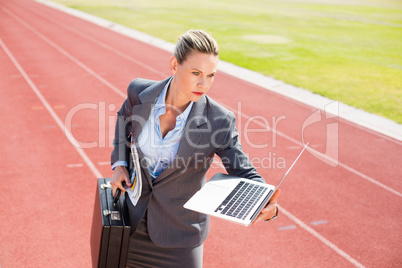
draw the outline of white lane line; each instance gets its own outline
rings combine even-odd
[[[100,77],[93,71],[88,67],[71,55],[51,41],[46,37],[38,32],[27,23],[21,19],[14,15],[18,21],[25,25],[28,25],[31,30],[40,37],[62,53],[82,67],[91,74],[95,76],[99,80],[114,91],[115,91],[121,96],[125,98],[126,96],[120,91],[104,79]],[[369,181],[386,190],[401,197],[402,197],[402,193],[401,193],[374,179],[344,164],[339,161],[325,155],[315,150],[316,156],[326,159],[330,162],[337,163],[342,167],[368,181]],[[146,64],[134,59],[128,55],[113,48],[93,38],[89,38],[83,33],[81,33],[77,30],[71,30],[71,27],[62,26],[65,28],[76,33],[77,34],[115,53],[130,60],[155,73],[163,77],[167,76],[165,74],[158,71]],[[279,131],[268,128],[267,129],[284,138],[289,140],[298,145],[302,147],[304,146],[302,143],[283,133]],[[223,106],[229,109],[229,110],[236,111],[233,107],[220,103]],[[243,113],[240,115],[246,119],[250,119],[252,117]],[[259,125],[263,127],[268,127],[257,121],[256,121]]]
[[[402,193],[401,193],[386,185],[364,174],[340,162],[339,161],[339,166],[340,166],[349,171],[356,174],[370,182],[392,193],[400,197],[402,197]]]
[[[56,20],[48,19],[50,18],[32,9],[28,9],[28,11],[34,13],[38,16],[50,22],[70,31],[83,38],[88,40],[93,43],[110,51],[140,66],[145,69],[149,70],[149,71],[159,75],[162,77],[169,76],[169,74],[166,74],[141,61],[138,60],[125,53],[120,51],[101,41],[89,36],[89,35],[82,32],[70,26],[61,23]],[[103,74],[98,74],[101,75]]]
[[[102,178],[102,175],[95,166],[84,151],[80,148],[78,143],[75,140],[73,136],[68,130],[57,115],[51,106],[43,96],[36,86],[28,76],[24,70],[12,54],[4,43],[0,37],[0,45],[3,49],[7,55],[21,74],[42,103],[43,105],[48,111],[57,124],[60,128],[65,134],[69,141],[72,142],[73,146],[82,158],[86,164],[97,178]]]
[[[402,198],[402,193],[362,173],[337,160],[334,159],[315,150],[314,149],[314,154],[319,158],[325,159],[329,162],[336,163],[341,167],[358,176]],[[91,41],[95,44],[99,45],[115,53],[116,54],[136,63],[137,64],[163,77],[168,75],[160,72],[146,64],[134,59],[128,55],[109,46],[101,42],[82,33],[77,30],[73,30],[69,27],[60,24],[56,22],[53,23],[58,24],[67,29]],[[291,141],[292,142],[302,147],[305,145],[289,136],[279,131],[268,128],[267,129],[280,136]],[[232,111],[237,111],[233,108],[220,102],[218,103]],[[252,117],[241,112],[241,116],[248,120]],[[114,86],[110,87],[111,84],[108,82],[104,84],[109,87],[114,91],[117,89]],[[267,126],[258,121],[254,121],[258,124],[263,127],[267,127]],[[74,62],[79,60],[70,55],[69,57],[70,59],[75,58]],[[127,97],[119,91],[119,96]],[[57,49],[55,46],[59,47],[52,42],[51,45]],[[92,70],[88,73],[93,74],[97,74]],[[68,53],[60,48],[64,53]],[[51,42],[46,36],[45,38]],[[86,67],[85,70],[90,68]],[[85,64],[81,63],[81,65]]]
[[[109,161],[105,162],[98,162],[98,165],[102,166],[109,165],[111,166],[111,162]]]
[[[12,12],[8,9],[4,7],[1,7],[1,9],[20,23],[35,34],[44,41],[57,50],[62,54],[68,58],[86,71],[92,75],[98,80],[105,85],[122,97],[125,99],[126,95],[98,74],[83,63],[63,49],[57,45],[30,25]]]
[[[308,232],[317,238],[332,249],[357,267],[365,267],[359,263],[347,254],[341,250],[328,240],[298,219],[282,207],[281,209],[285,215],[295,222]],[[36,94],[38,92],[41,100],[45,106],[49,111],[52,115],[63,131],[64,129],[67,135],[68,134],[72,136],[70,132],[67,131],[65,127],[50,106],[43,97],[29,78],[25,73],[21,67],[8,50],[0,39],[2,47],[7,50],[6,52],[23,75],[24,77],[34,90]],[[88,160],[91,165],[88,164],[84,157],[83,157],[88,166],[94,167],[92,168],[97,171],[99,175],[98,177],[102,177],[100,173],[93,164],[81,148],[82,152]],[[28,24],[23,21],[22,25],[28,25],[28,29],[32,29]],[[89,69],[91,74],[96,74],[87,67],[85,67]],[[45,38],[41,38],[45,41],[49,39],[41,35]],[[63,54],[68,53],[63,50],[60,50]],[[79,152],[78,143],[75,147]],[[18,18],[18,21],[22,21],[22,20]],[[33,29],[35,34],[37,31]],[[70,59],[75,58],[71,56]],[[75,141],[74,138],[70,140]],[[78,64],[82,67],[82,65]]]
[[[99,40],[93,38],[77,30],[76,29],[66,25],[64,25],[56,21],[51,20],[47,19],[53,23],[58,24],[59,26],[71,31],[72,32],[98,45],[99,46],[104,48],[130,61],[135,63],[145,69],[150,71],[163,77],[168,75],[162,72],[161,72],[154,68],[118,50],[106,44]],[[42,15],[38,14],[36,14],[40,16]]]
[[[356,267],[362,268],[364,266],[356,260],[339,248],[334,244],[313,229],[295,216],[289,212],[281,206],[279,206],[281,212],[293,221],[302,228],[309,233],[333,250],[352,264]]]
[[[223,72],[242,81],[276,94],[287,98],[292,101],[322,110],[329,103],[335,101],[309,91],[266,76],[262,74],[221,60],[218,69]],[[402,125],[388,119],[361,110],[343,103],[339,103],[340,107],[339,114],[341,118],[345,119],[347,124],[359,128],[382,138],[400,145],[402,140]],[[139,31],[99,17],[94,16],[79,10],[67,7],[57,3],[47,0],[35,0],[35,1],[68,14],[90,22],[94,24],[108,29],[163,50],[173,53],[174,44]]]
[[[276,228],[280,231],[287,230],[292,230],[297,228],[297,226],[295,225],[289,225],[287,226],[283,226]]]
[[[336,163],[341,167],[358,176],[384,189],[402,198],[402,193],[401,193],[394,189],[358,171],[344,164],[339,161],[317,151],[313,149],[312,150],[315,156],[319,159],[325,159],[329,162]],[[265,128],[270,131],[274,134],[276,134],[297,144],[301,147],[305,146],[303,143],[275,129],[273,129],[266,125],[260,122],[255,120],[254,122],[263,128]],[[218,102],[223,106],[232,111],[237,111],[234,108],[222,103]],[[241,116],[248,120],[252,117],[242,112]]]
[[[326,220],[321,220],[319,221],[315,221],[309,223],[312,225],[317,225],[326,224],[329,222]]]
[[[79,164],[67,164],[66,166],[69,168],[83,167],[83,164],[81,163]]]
[[[66,29],[71,31],[85,39],[86,39],[104,48],[109,50],[114,53],[135,63],[150,71],[163,77],[167,76],[170,74],[165,74],[140,61],[139,61],[124,53],[106,44],[79,31],[74,28],[67,26],[56,21],[50,19],[37,12],[30,10],[32,12],[45,19]],[[381,137],[381,138],[385,138],[390,141],[400,144],[400,142],[390,138],[385,135],[379,135],[379,133],[370,129],[370,128],[366,129],[362,127],[357,123],[352,121],[353,125],[354,126],[371,133]],[[257,87],[263,87],[260,85],[256,84],[251,81],[247,81],[253,85]],[[130,37],[140,41],[145,42],[144,41],[129,35]],[[45,1],[37,1],[48,5],[50,5]],[[70,14],[70,12],[65,12],[67,11],[62,9],[63,12]],[[230,75],[232,72],[224,71]],[[92,20],[88,20],[93,23],[95,23]],[[348,120],[344,121],[350,124]],[[113,30],[121,34],[121,32]],[[164,50],[170,51],[168,48]],[[300,102],[300,99],[295,102]],[[314,107],[314,105],[308,104]],[[95,24],[99,25],[96,22]],[[226,63],[224,64],[231,65]],[[76,14],[72,14],[76,16]],[[281,93],[275,92],[279,94]],[[55,8],[54,6],[51,7]],[[321,109],[320,107],[317,108]]]

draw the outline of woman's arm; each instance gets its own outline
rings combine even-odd
[[[225,135],[224,135],[222,148],[218,149],[216,153],[220,158],[228,174],[236,176],[250,179],[258,181],[265,183],[265,180],[260,176],[255,168],[252,164],[249,158],[244,152],[240,143],[237,129],[236,128],[236,120],[233,112],[229,112],[227,122],[228,122],[227,126],[223,126],[220,130],[225,129]]]
[[[235,126],[236,122],[234,114],[231,111],[228,115],[230,119],[227,127],[227,131],[226,136],[224,140],[224,146],[216,151],[216,154],[220,157],[225,168],[227,172],[231,175],[254,180],[259,181],[265,183],[265,180],[260,176],[255,168],[252,164],[249,158],[244,152],[240,143],[237,130]],[[277,204],[280,192],[279,188],[274,194],[267,206],[263,209],[256,219],[253,224],[255,224],[263,220],[268,221],[276,217],[278,213],[278,209]]]
[[[113,172],[111,183],[113,196],[115,196],[117,188],[120,188],[122,194],[125,190],[121,182],[126,182],[126,185],[131,186],[131,183],[127,167],[129,164],[130,159],[131,127],[132,123],[131,122],[132,109],[133,105],[132,100],[134,92],[134,86],[135,80],[130,83],[130,84],[127,90],[127,98],[123,103],[120,109],[117,113],[117,119],[115,129],[115,137],[113,143],[114,148],[111,155],[111,161]]]

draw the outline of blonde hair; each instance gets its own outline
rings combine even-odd
[[[175,47],[173,55],[177,58],[178,63],[180,64],[185,61],[188,55],[195,51],[207,54],[212,54],[218,57],[219,53],[219,47],[217,43],[209,34],[202,30],[190,30],[178,37],[178,41]]]

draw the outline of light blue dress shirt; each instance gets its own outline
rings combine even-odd
[[[163,138],[161,133],[159,116],[165,114],[166,110],[165,102],[167,91],[172,79],[171,78],[158,96],[151,110],[150,115],[139,136],[137,142],[148,164],[148,170],[153,179],[154,179],[173,162],[176,156],[185,125],[193,105],[192,101],[184,111],[176,117],[176,123],[175,128],[170,131]],[[113,170],[117,166],[127,166],[127,161],[118,161],[112,166]],[[132,179],[134,178],[134,173]]]

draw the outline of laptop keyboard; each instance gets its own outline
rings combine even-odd
[[[268,187],[253,184],[248,182],[240,181],[234,189],[225,199],[218,207],[215,211],[225,215],[238,218],[244,220],[248,216],[258,199],[267,191]]]

